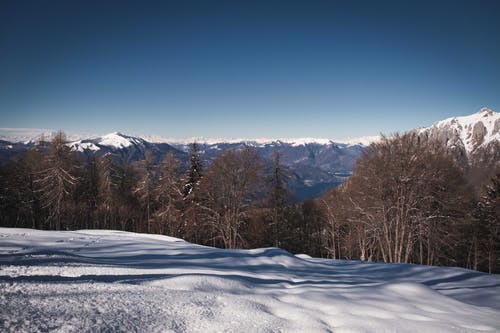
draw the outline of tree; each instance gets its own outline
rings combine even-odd
[[[156,179],[154,171],[154,166],[153,164],[151,151],[147,150],[145,155],[145,159],[141,162],[139,166],[139,170],[140,178],[135,187],[134,192],[137,196],[141,204],[144,209],[147,227],[147,232],[151,234],[152,211],[154,211],[154,207],[152,207],[154,203],[153,199],[154,195],[154,191],[156,184]]]
[[[275,152],[273,156],[273,162],[271,175],[267,179],[269,185],[269,189],[265,198],[265,205],[269,211],[268,217],[271,234],[270,236],[272,244],[276,247],[280,246],[281,233],[283,232],[286,225],[286,208],[289,203],[289,194],[286,188],[286,180],[288,176],[282,165],[281,165],[279,152]]]
[[[36,144],[34,148],[29,150],[18,160],[11,160],[0,166],[0,223],[4,226],[20,227],[43,228],[42,222],[44,219],[44,213],[41,207],[40,198],[40,194],[35,182],[38,175],[41,169],[43,158],[43,153],[44,147],[41,141]]]
[[[179,185],[178,175],[178,171],[180,164],[171,153],[166,155],[160,166],[160,173],[158,181],[154,191],[154,199],[158,207],[154,213],[154,218],[158,225],[158,233],[178,237],[182,237],[182,224],[180,204],[182,200],[183,194]]]
[[[99,158],[97,161],[98,195],[98,202],[99,224],[101,228],[113,228],[116,224],[114,220],[117,214],[120,178],[121,180],[123,171],[113,162],[111,153],[107,153]]]
[[[199,154],[198,146],[196,142],[193,142],[191,146],[191,150],[190,154],[188,171],[186,176],[186,180],[183,189],[183,193],[184,197],[189,196],[193,192],[194,188],[198,185],[200,180],[202,177],[202,165]]]
[[[443,151],[431,142],[420,142],[415,134],[396,135],[392,139],[384,138],[367,149],[356,165],[353,176],[348,180],[342,192],[344,206],[346,223],[349,227],[349,239],[358,245],[358,254],[361,259],[380,260],[387,262],[416,262],[430,264],[454,262],[457,242],[465,242],[458,231],[459,223],[466,215],[464,203],[470,202],[467,193],[466,182],[461,171]]]
[[[342,186],[326,193],[319,198],[319,204],[323,212],[324,219],[322,245],[328,257],[334,259],[341,259],[349,256],[347,248],[350,248],[347,245],[348,226],[346,213],[350,211],[345,207],[350,204],[345,200],[345,196],[342,195]]]
[[[39,185],[41,196],[41,200],[43,207],[48,209],[49,213],[48,220],[48,225],[50,229],[60,230],[63,224],[63,218],[68,211],[72,191],[77,184],[78,179],[74,176],[74,172],[76,165],[73,155],[66,143],[66,138],[64,133],[59,130],[56,134],[48,151],[44,163],[44,169],[38,173],[38,178],[35,182]]]
[[[484,188],[483,193],[478,205],[478,211],[477,215],[478,219],[476,226],[478,230],[478,236],[481,240],[480,245],[480,249],[486,258],[487,268],[485,267],[490,274],[496,272],[500,272],[500,168],[491,180],[491,183]]]
[[[98,163],[94,155],[88,156],[88,158],[82,170],[78,175],[79,181],[74,195],[75,207],[75,227],[84,228],[96,228],[98,220],[99,184]]]
[[[244,246],[245,242],[243,232],[252,204],[261,188],[261,181],[262,165],[260,157],[255,150],[248,148],[238,150],[227,150],[216,157],[210,166],[207,173],[200,184],[201,192],[201,208],[203,212],[204,222],[207,226],[212,238],[219,240],[225,248],[235,248]]]

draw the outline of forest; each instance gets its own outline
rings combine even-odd
[[[421,142],[415,134],[409,133],[387,137],[367,148],[357,162],[352,176],[340,186],[327,192],[319,198],[298,203],[293,202],[287,189],[288,173],[277,152],[271,162],[267,162],[252,148],[222,151],[209,165],[203,165],[196,143],[192,144],[188,166],[184,167],[171,155],[166,155],[160,163],[153,163],[152,154],[147,152],[144,160],[128,164],[117,161],[112,154],[79,158],[67,147],[64,133],[60,130],[50,143],[42,141],[27,153],[0,166],[0,227],[21,227],[52,230],[111,229],[145,233],[155,233],[178,237],[197,244],[228,248],[280,247],[293,253],[304,253],[314,257],[433,265],[456,266],[493,273],[500,273],[500,170],[483,186],[473,186],[466,176],[466,172],[438,143]]]

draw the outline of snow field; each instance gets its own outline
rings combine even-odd
[[[0,331],[13,332],[500,332],[500,277],[462,269],[411,265],[370,263],[309,258],[303,255],[295,256],[276,248],[248,250],[225,250],[195,245],[171,237],[102,230],[63,232],[0,228]]]

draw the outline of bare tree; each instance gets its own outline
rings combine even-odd
[[[147,227],[147,232],[151,234],[152,213],[154,210],[153,203],[154,205],[154,191],[156,183],[156,180],[154,171],[154,167],[152,159],[152,155],[150,151],[146,151],[145,158],[140,165],[140,178],[135,187],[134,192],[137,196],[145,211],[145,215]]]
[[[261,186],[262,163],[260,157],[256,151],[249,148],[239,150],[227,150],[215,158],[200,185],[202,193],[201,205],[205,224],[211,229],[212,237],[221,240],[223,246],[227,248],[234,248],[242,246],[245,241],[242,236],[242,230],[248,217],[247,213],[250,209]]]
[[[487,271],[490,273],[498,272],[500,269],[500,170],[498,170],[495,177],[492,178],[491,183],[486,186],[480,201],[478,209],[478,220],[476,224],[476,229],[478,232],[478,238],[482,239],[478,245],[479,249],[476,249],[477,252],[481,251],[481,257],[483,257],[483,253],[486,260]]]
[[[120,179],[122,176],[120,170],[113,160],[111,153],[106,153],[97,160],[98,197],[98,202],[97,207],[99,215],[99,228],[111,228],[116,227],[115,218],[116,220],[118,201],[118,195]]]
[[[50,229],[60,230],[62,226],[62,221],[63,217],[67,211],[72,192],[77,183],[77,179],[74,174],[75,163],[71,152],[68,146],[66,146],[66,139],[63,131],[58,131],[55,136],[49,149],[44,162],[44,169],[39,172],[36,182],[39,186],[41,195],[41,200],[43,207],[49,209],[48,224]]]
[[[284,168],[281,164],[279,151],[273,154],[273,161],[271,173],[268,177],[267,181],[269,185],[269,189],[264,200],[264,204],[268,209],[268,219],[271,232],[270,236],[272,243],[275,247],[281,246],[282,233],[285,231],[286,221],[286,209],[289,204],[289,194],[286,187],[286,182],[288,175]]]
[[[177,237],[182,237],[182,222],[180,205],[183,195],[179,182],[178,171],[180,164],[180,162],[174,158],[173,154],[166,155],[160,166],[160,172],[158,182],[154,190],[154,199],[158,207],[154,213],[154,219],[158,227],[158,232],[161,234],[166,234]]]
[[[343,215],[350,228],[350,235],[357,240],[359,255],[362,260],[382,260],[386,262],[415,262],[434,264],[438,259],[447,260],[454,254],[444,254],[446,249],[454,246],[457,240],[449,230],[454,228],[452,224],[465,214],[461,209],[466,199],[465,179],[450,157],[446,156],[441,149],[429,142],[423,143],[419,141],[417,136],[412,134],[396,135],[391,139],[383,138],[381,142],[372,145],[358,161],[353,175],[345,185],[342,195],[349,205],[345,206],[349,213]]]

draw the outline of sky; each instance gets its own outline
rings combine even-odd
[[[500,111],[500,2],[492,0],[450,1],[296,1],[292,0],[244,1],[126,1],[112,0],[16,1],[0,0],[0,127],[61,129],[69,133],[87,133],[102,134],[118,131],[132,135],[153,135],[182,138],[192,137],[243,138],[317,137],[339,139],[404,131],[450,117],[471,114],[484,107]]]

